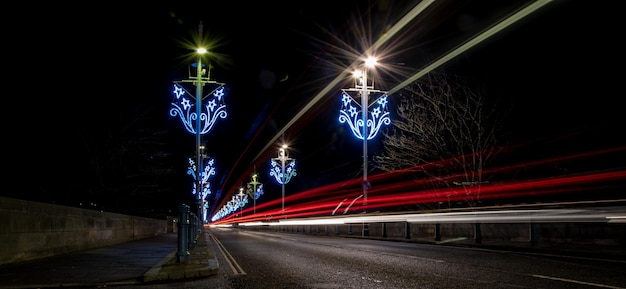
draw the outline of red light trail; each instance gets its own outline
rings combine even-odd
[[[369,190],[367,212],[392,212],[401,207],[412,207],[422,204],[431,204],[466,201],[468,205],[472,201],[503,200],[513,201],[522,199],[536,201],[549,196],[561,196],[566,199],[572,194],[585,194],[590,197],[615,197],[613,190],[626,187],[626,169],[622,168],[605,169],[565,175],[543,177],[521,180],[498,180],[510,172],[521,168],[538,170],[543,167],[572,162],[587,160],[602,156],[616,158],[626,151],[625,146],[514,164],[483,170],[484,179],[496,179],[497,181],[486,182],[470,185],[449,186],[449,181],[458,180],[462,173],[442,177],[413,179],[414,175],[407,172],[419,171],[419,167],[372,175],[372,183],[377,184]],[[339,183],[332,184],[290,195],[285,197],[285,212],[281,213],[281,199],[272,200],[256,206],[257,215],[252,215],[252,208],[246,208],[214,223],[215,225],[245,222],[282,220],[295,218],[329,216],[333,215],[363,213],[363,204],[361,196],[360,178]],[[450,165],[453,160],[447,160]]]

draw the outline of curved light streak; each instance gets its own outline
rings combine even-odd
[[[577,222],[611,223],[622,222],[626,222],[626,207],[611,207],[599,209],[593,208],[569,209],[536,209],[481,211],[465,212],[437,213],[430,213],[384,214],[365,216],[347,216],[289,219],[281,219],[271,222],[254,221],[238,223],[239,226],[252,226],[267,225],[271,226],[284,225],[321,225],[367,223],[399,222],[416,223],[506,223]]]
[[[429,73],[438,67],[483,41],[491,37],[552,1],[550,0],[538,0],[522,9],[518,12],[503,20],[491,28],[466,42],[456,49],[450,52],[429,65],[420,70],[410,78],[394,87],[386,93],[390,95],[400,90],[407,85]],[[348,72],[345,72],[339,75],[326,86],[289,121],[277,133],[258,154],[255,159],[260,158],[269,147],[273,143],[288,129],[302,117],[310,109],[325,96],[335,87],[342,82]],[[389,40],[429,6],[436,1],[432,0],[430,1],[422,1],[417,5],[399,21],[390,28],[386,33],[387,37],[380,38],[368,51],[373,51]],[[353,65],[357,64],[356,60]]]
[[[489,29],[468,40],[457,48],[446,54],[432,63],[419,70],[412,76],[405,81],[388,90],[387,94],[390,95],[400,90],[404,87],[434,70],[448,61],[459,55],[489,38],[526,17],[552,1],[550,0],[537,0],[514,14],[504,19]],[[267,142],[266,146],[262,148],[254,159],[255,160],[261,157],[269,147],[273,143],[313,107],[317,103],[327,95],[345,79],[347,72],[343,72],[335,78],[325,87],[320,91],[290,120]],[[386,37],[379,38],[366,52],[374,51],[380,47],[411,22],[431,5],[436,1],[432,0],[425,0],[420,2],[399,21],[392,26],[386,33]],[[356,65],[358,61],[354,61],[353,65]]]

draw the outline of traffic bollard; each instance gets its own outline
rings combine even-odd
[[[189,206],[182,203],[179,207],[180,218],[178,224],[178,250],[176,255],[178,263],[184,262],[188,260],[190,254],[188,250],[188,246],[189,216]]]

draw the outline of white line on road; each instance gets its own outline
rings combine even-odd
[[[225,258],[234,275],[248,275],[235,260],[233,257],[226,249],[218,239],[212,234],[210,234],[211,237],[216,244],[217,244],[218,248],[222,254]]]
[[[626,288],[602,284],[594,283],[587,282],[561,278],[548,276],[540,275],[532,275],[530,276],[546,279],[554,280],[572,283],[580,284],[598,287],[604,288],[621,289],[626,289]]]

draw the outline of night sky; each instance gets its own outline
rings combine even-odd
[[[133,7],[98,2],[68,7],[55,3],[14,12],[23,16],[6,27],[5,56],[15,67],[9,70],[12,88],[5,92],[5,171],[10,171],[4,196],[75,205],[93,199],[107,199],[101,194],[94,194],[97,167],[115,167],[115,156],[106,157],[110,140],[124,139],[122,147],[153,142],[141,138],[161,132],[160,148],[170,154],[168,166],[178,171],[165,181],[173,194],[151,196],[150,205],[172,208],[190,200],[191,177],[186,174],[186,158],[195,153],[195,137],[185,132],[179,120],[168,115],[173,81],[187,79],[190,49],[182,44],[194,40],[200,26],[214,45],[213,79],[226,83],[228,115],[203,139],[218,165],[217,174],[210,182],[214,192],[209,203],[218,204],[247,182],[255,167],[266,187],[268,199],[280,195],[280,187],[268,176],[269,158],[276,157],[281,138],[265,152],[260,151],[289,120],[363,51],[362,42],[370,43],[412,7],[410,1],[340,1],[324,1],[288,3],[256,1],[240,5],[228,0],[222,3],[175,2]],[[585,150],[624,145],[622,104],[623,22],[615,0],[591,4],[586,1],[556,1],[442,66],[439,70],[452,71],[484,86],[490,97],[503,100],[513,108],[505,123],[510,143],[532,141],[545,143],[551,149],[545,152]],[[337,120],[340,87],[335,88],[284,134],[291,146],[290,155],[298,160],[299,174],[288,187],[295,191],[360,176],[361,143],[341,128]],[[400,73],[390,75],[379,85],[393,87],[429,63],[526,1],[464,1],[451,5],[433,4],[434,12],[422,15],[409,32],[398,36],[396,52],[386,60],[402,67]],[[355,22],[369,33],[359,33]],[[94,150],[105,156],[95,160]]]

